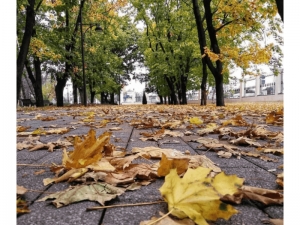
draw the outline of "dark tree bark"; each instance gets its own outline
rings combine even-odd
[[[78,97],[77,86],[73,81],[73,98],[74,104],[78,104]]]
[[[114,103],[115,105],[114,98],[114,93],[110,93],[110,102],[109,103],[113,105]]]
[[[205,54],[204,53],[204,48],[206,45],[206,40],[205,33],[201,16],[198,3],[198,0],[192,0],[193,6],[193,10],[196,22],[198,35],[198,40],[200,48],[201,55]],[[202,74],[201,93],[201,105],[206,105],[206,86],[208,74],[207,72],[206,61],[210,59],[206,56],[207,57],[202,58],[202,68],[203,74]]]
[[[93,85],[89,84],[90,93],[91,97],[91,104],[95,103],[94,102],[96,92],[94,91],[93,90],[92,86]]]
[[[207,72],[206,61],[203,57],[202,59],[202,70],[203,72],[201,86],[201,101],[200,105],[206,105],[207,103],[207,97],[206,86],[208,73]]]
[[[43,107],[44,105],[42,90],[42,77],[41,66],[41,62],[39,58],[35,58],[34,60],[35,76],[36,79],[34,80],[36,81],[34,85],[33,84],[36,97],[36,106],[39,107]]]
[[[25,62],[25,66],[30,80],[34,89],[36,104],[37,107],[43,107],[44,105],[42,91],[42,84],[41,67],[41,63],[39,59],[37,57],[34,61],[35,75],[34,75],[27,59]]]
[[[284,0],[276,0],[276,4],[277,6],[278,12],[283,22],[284,22]]]
[[[174,105],[178,104],[178,103],[175,92],[174,79],[171,78],[173,77],[169,77],[166,75],[164,75],[165,79],[166,80],[170,90],[170,97],[169,104],[173,104]]]
[[[25,31],[22,40],[19,53],[17,59],[17,103],[20,98],[21,87],[21,83],[24,66],[29,49],[30,42],[32,35],[34,25],[35,21],[35,9],[34,11],[35,0],[28,0],[28,4],[29,3],[26,7],[26,14]]]
[[[216,67],[214,67],[211,61],[207,59],[207,64],[215,79],[216,86],[216,106],[225,106],[224,100],[223,83],[223,77],[222,73],[223,65],[221,61],[219,60],[216,61]],[[216,35],[216,31],[214,27],[213,28],[212,17],[213,17],[210,6],[211,0],[203,0],[205,11],[205,15],[207,27],[211,44],[211,47],[212,51],[216,54],[220,54],[220,50],[217,39]]]

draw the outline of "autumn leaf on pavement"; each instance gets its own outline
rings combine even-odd
[[[65,149],[64,151],[62,163],[65,167],[66,169],[77,168],[83,168],[95,162],[99,161],[102,157],[102,153],[104,150],[104,146],[108,144],[110,139],[111,133],[107,132],[105,132],[96,139],[95,133],[96,135],[96,133],[92,128],[88,133],[87,137],[82,140],[80,137],[75,137],[74,144],[74,151],[69,152],[67,153]]]
[[[169,174],[165,178],[165,182],[159,190],[165,201],[167,200],[169,212],[181,219],[188,217],[194,220],[195,223],[203,225],[208,225],[207,220],[215,221],[219,218],[223,218],[227,220],[233,215],[239,212],[231,206],[220,201],[220,195],[228,194],[232,194],[238,190],[236,184],[242,184],[243,179],[236,177],[231,177],[227,178],[225,174],[221,175],[219,174],[213,179],[207,177],[211,170],[203,167],[199,167],[196,169],[188,169],[182,179],[177,174],[176,169],[172,169]],[[217,190],[223,193],[218,193],[215,188],[216,185]],[[219,188],[223,186],[225,188]]]
[[[33,146],[43,144],[43,143],[38,140],[40,140],[40,136],[33,136],[29,135],[31,136],[24,138],[26,139],[21,142],[18,142],[17,145],[17,149],[20,150],[33,147]]]
[[[190,124],[199,125],[200,125],[204,122],[202,120],[197,117],[193,117],[189,119]]]
[[[167,149],[151,146],[142,148],[137,147],[133,147],[132,149],[132,153],[137,153],[143,157],[148,158],[160,159],[161,158],[163,153],[169,158],[170,157],[183,156],[185,155],[181,152],[177,150],[173,149]]]
[[[27,189],[25,187],[17,185],[17,195],[22,195],[26,193],[27,191]]]
[[[249,124],[243,119],[242,115],[236,115],[236,116],[232,118],[229,120],[224,121],[222,124],[224,126],[230,125],[235,126],[246,126]]]
[[[284,173],[281,173],[277,175],[276,183],[282,187],[284,186]]]
[[[140,224],[138,225],[147,225],[152,223],[154,225],[195,225],[194,221],[188,218],[183,219],[181,220],[172,218],[168,216],[167,216],[162,219],[156,217],[152,217],[151,220],[144,221],[140,222]],[[162,216],[164,216],[164,214],[162,213],[159,214]],[[158,222],[155,222],[156,221]]]
[[[257,147],[261,147],[261,145],[257,142],[256,142],[251,139],[244,137],[239,137],[238,139],[232,140],[230,142],[231,144],[238,145],[247,145]]]
[[[201,136],[211,133],[212,133],[215,131],[213,130],[217,128],[217,124],[215,123],[210,123],[206,125],[206,128],[201,129],[197,131],[197,134]]]
[[[40,117],[39,119],[42,121],[49,121],[56,120],[56,118],[54,117],[49,116],[45,117]]]
[[[25,213],[29,213],[30,211],[28,207],[28,205],[26,201],[21,199],[22,198],[18,198],[16,202],[17,206],[17,214]]]
[[[26,126],[17,126],[17,132],[23,132],[30,128],[30,126],[24,127]]]
[[[160,177],[165,176],[169,173],[171,169],[176,169],[174,168],[178,169],[176,170],[179,175],[185,173],[188,168],[189,163],[190,159],[188,158],[174,158],[168,159],[164,153],[162,153],[162,157],[160,163],[160,165],[158,169],[157,174]]]
[[[144,136],[145,137],[138,138],[141,139],[142,141],[151,140],[156,141],[160,139],[164,136],[165,129],[163,128],[160,130],[156,131],[153,133],[141,132],[140,134]]]
[[[55,182],[56,183],[61,182],[67,180],[72,181],[80,177],[85,174],[88,170],[87,168],[79,168],[77,169],[72,169],[68,171],[59,177],[51,178],[47,178],[43,179],[44,186],[46,186],[51,183]]]
[[[273,111],[274,112],[269,113],[266,117],[266,124],[272,124],[279,125],[283,125],[283,115],[281,114],[277,114],[277,113]]]
[[[50,199],[55,199],[55,200],[51,202],[58,208],[68,205],[72,203],[81,201],[86,200],[96,201],[100,203],[103,206],[105,202],[115,198],[120,195],[124,193],[125,190],[121,188],[115,187],[111,185],[104,183],[94,183],[96,184],[84,185],[72,186],[67,189],[44,197],[38,200],[38,202],[43,201]]]
[[[235,203],[240,204],[242,199],[248,199],[258,201],[266,205],[268,205],[279,204],[279,205],[283,204],[283,195],[281,191],[267,189],[255,187],[247,186],[241,186],[238,191],[233,194],[225,195],[222,198],[222,200]]]

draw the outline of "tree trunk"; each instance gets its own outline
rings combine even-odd
[[[83,104],[83,88],[81,87],[78,88],[80,97],[80,103]]]
[[[278,12],[283,22],[284,22],[284,8],[283,10],[284,6],[284,3],[283,2],[285,1],[281,0],[276,0],[276,4],[277,6]]]
[[[28,4],[29,3],[26,7],[26,14],[25,31],[22,40],[19,53],[17,59],[17,103],[20,98],[21,86],[21,82],[24,66],[29,49],[30,42],[32,35],[34,25],[35,21],[35,14],[34,10],[35,0],[28,0]]]
[[[171,78],[170,78],[166,75],[164,75],[165,78],[169,87],[171,93],[170,94],[170,99],[169,104],[174,104],[174,105],[178,104],[176,96],[175,91],[174,83],[172,82]]]
[[[183,75],[181,75],[181,86],[182,96],[182,100],[181,104],[187,105],[185,104],[187,104],[186,91],[187,80],[187,76]]]
[[[35,77],[35,81],[34,88],[36,99],[36,106],[39,107],[43,107],[44,105],[42,90],[42,81],[41,64],[40,60],[38,57],[34,59]]]
[[[202,60],[202,69],[203,73],[202,75],[201,92],[201,104],[199,105],[206,105],[207,103],[207,97],[206,86],[208,74],[207,72],[206,61],[203,57]]]
[[[73,81],[73,102],[74,104],[78,104],[78,97],[77,86]]]
[[[114,93],[110,93],[110,104],[113,104],[111,105],[115,104],[114,101]]]
[[[57,107],[63,107],[64,103],[63,105],[63,91],[66,84],[67,79],[66,79],[64,75],[63,77],[57,76],[57,83],[55,87],[56,98],[57,102]]]
[[[219,60],[216,61],[216,67],[213,66],[212,62],[207,60],[207,64],[213,75],[215,79],[216,85],[216,106],[225,106],[224,102],[223,85],[223,74],[222,76],[223,65],[221,61]],[[205,13],[207,28],[209,35],[211,46],[212,49],[214,53],[219,55],[220,54],[220,50],[217,39],[216,34],[215,28],[213,27],[212,18],[213,17],[210,6],[211,0],[203,0],[205,11]]]

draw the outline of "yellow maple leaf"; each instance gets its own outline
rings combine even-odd
[[[235,178],[231,177],[228,179],[223,175],[214,181],[214,179],[207,177],[211,170],[207,168],[199,167],[196,169],[188,169],[183,178],[180,178],[177,174],[176,169],[172,169],[169,174],[165,178],[165,182],[159,190],[165,201],[167,201],[169,212],[180,219],[188,217],[194,220],[195,223],[202,225],[208,225],[207,220],[216,221],[219,217],[227,220],[238,211],[231,206],[220,201],[220,196],[234,192],[232,191],[237,191],[236,183],[240,183],[240,178]],[[220,194],[214,187],[215,186],[222,187],[220,186],[225,185]]]
[[[80,137],[75,137],[74,144],[74,151],[67,153],[65,149],[64,151],[62,163],[65,167],[66,169],[79,168],[83,168],[89,165],[98,161],[102,158],[102,154],[104,150],[104,146],[108,144],[110,139],[111,133],[109,132],[105,132],[96,139],[95,132],[96,134],[95,130],[91,129],[88,133],[87,137],[83,140],[82,141]]]

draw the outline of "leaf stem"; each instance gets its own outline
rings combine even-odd
[[[129,204],[122,204],[118,205],[104,206],[94,207],[88,208],[86,209],[87,211],[94,210],[103,209],[110,208],[121,207],[136,206],[146,205],[157,204],[166,202],[164,201],[160,200],[162,201],[148,202],[141,203]]]
[[[159,221],[166,217],[173,212],[174,208],[173,207],[171,211],[170,211],[166,214],[165,214],[161,217],[156,220],[151,222],[152,223],[150,223],[146,225],[150,225],[154,224]]]

